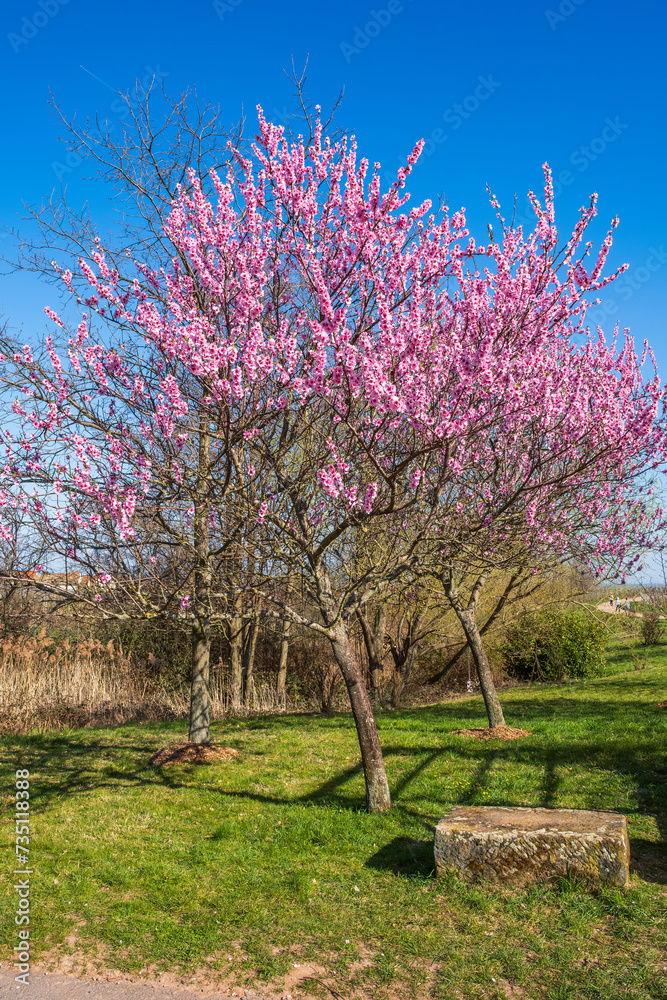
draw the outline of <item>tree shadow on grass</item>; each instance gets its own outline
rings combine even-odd
[[[370,857],[365,863],[365,867],[380,871],[390,872],[397,876],[408,878],[436,879],[433,839],[419,840],[405,836],[395,838]],[[667,884],[667,848],[654,842],[637,838],[631,838],[630,873],[636,875],[646,882],[663,885]]]
[[[433,840],[422,841],[405,836],[395,838],[370,857],[365,863],[365,867],[381,871],[389,871],[396,875],[407,877],[430,878],[435,877],[435,866],[433,844]]]
[[[448,737],[448,729],[456,723],[479,721],[479,705],[469,704],[464,714],[461,704],[434,706],[404,714],[424,725],[424,733],[387,732],[384,749],[395,808],[428,830],[456,803],[510,805],[521,804],[493,783],[495,762],[538,769],[533,805],[551,808],[562,805],[559,793],[564,765],[614,771],[635,789],[637,808],[617,808],[628,816],[642,812],[654,818],[663,837],[667,841],[667,773],[659,729],[647,718],[645,731],[611,739],[597,728],[604,717],[611,723],[618,709],[610,700],[592,705],[561,697],[558,712],[569,721],[597,716],[595,730],[585,735],[580,732],[568,740],[543,733],[515,743],[483,744],[457,736]],[[229,765],[182,765],[157,771],[147,763],[150,749],[135,731],[122,727],[112,732],[82,731],[76,735],[53,733],[3,738],[0,742],[2,771],[29,766],[40,808],[73,795],[104,789],[117,792],[136,786],[162,786],[174,791],[196,787],[214,787],[222,799],[251,801],[278,806],[303,805],[357,812],[364,809],[361,763],[330,769],[329,775],[314,789],[302,795],[288,793],[282,787],[271,790],[231,787],[238,782],[225,779]],[[667,883],[667,844],[632,838],[633,870],[649,881]],[[449,772],[458,774],[463,769],[467,791],[461,793],[446,780]],[[522,721],[530,730],[542,709],[537,698]],[[308,717],[305,725],[315,736],[332,723]],[[228,730],[222,740],[241,749],[236,730]],[[334,725],[353,729],[349,715],[336,720]],[[392,766],[395,761],[406,770],[392,778]],[[481,803],[469,790],[478,785],[484,797]],[[585,807],[596,809],[601,799],[590,797]],[[434,768],[439,780],[429,785],[427,778]],[[288,721],[300,729],[305,721],[300,717]],[[652,714],[662,722],[665,712],[656,708]],[[396,722],[403,713],[391,713]],[[439,745],[430,736],[435,729]],[[645,707],[637,706],[640,713],[648,714]],[[143,731],[155,735],[151,726]],[[424,798],[430,803],[425,813]],[[259,719],[252,726],[263,726]]]
[[[660,843],[640,838],[630,838],[630,872],[636,874],[644,881],[663,885],[667,884],[667,846],[664,842]]]

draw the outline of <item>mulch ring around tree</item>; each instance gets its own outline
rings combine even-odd
[[[479,740],[492,740],[496,739],[505,741],[516,740],[525,737],[531,736],[532,734],[522,729],[514,728],[502,725],[481,728],[453,730],[451,733],[465,736],[470,736]]]
[[[216,746],[209,744],[202,744],[186,741],[172,744],[157,751],[150,759],[150,763],[155,767],[165,766],[184,763],[205,763],[229,759],[238,756],[239,751],[228,747]]]

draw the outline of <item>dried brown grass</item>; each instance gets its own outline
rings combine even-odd
[[[99,725],[120,724],[133,720],[162,720],[187,716],[189,708],[189,692],[185,689],[169,690],[155,677],[150,658],[145,664],[111,641],[104,645],[96,638],[72,639],[53,639],[43,629],[35,635],[8,636],[0,640],[0,732],[22,733]],[[312,707],[289,697],[283,702],[272,685],[256,679],[249,705],[232,714],[250,714]],[[210,692],[212,720],[232,713],[227,672],[220,662],[213,667]]]

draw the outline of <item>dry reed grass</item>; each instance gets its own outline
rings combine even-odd
[[[110,641],[105,645],[93,638],[78,640],[49,638],[43,629],[37,635],[11,636],[0,639],[0,732],[26,733],[32,731],[46,732],[55,729],[124,723],[133,720],[159,720],[186,717],[190,708],[188,690],[169,690],[154,677],[150,663],[141,663]],[[254,684],[250,705],[232,714],[291,711],[312,707],[297,696],[288,696],[284,703],[271,684],[258,680]],[[213,667],[211,683],[211,719],[221,718],[232,713],[227,671],[220,662]]]

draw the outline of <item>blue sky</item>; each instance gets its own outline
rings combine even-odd
[[[8,0],[2,5],[0,38],[4,128],[0,222],[15,226],[22,201],[37,203],[56,186],[66,156],[47,104],[50,89],[67,113],[112,115],[113,89],[125,90],[150,73],[164,76],[172,94],[196,84],[203,98],[219,104],[231,124],[245,108],[252,131],[255,104],[262,103],[268,115],[285,112],[292,89],[283,72],[293,56],[298,67],[309,53],[309,94],[326,107],[346,87],[337,122],[357,133],[361,151],[393,172],[418,138],[425,137],[428,148],[409,185],[415,198],[445,196],[452,209],[465,204],[473,231],[483,239],[492,216],[484,188],[488,183],[510,215],[515,192],[522,212],[528,188],[539,189],[544,160],[564,179],[557,200],[557,219],[564,233],[572,229],[578,208],[597,190],[600,212],[595,235],[601,238],[612,215],[620,216],[612,261],[630,263],[630,274],[608,293],[596,317],[610,331],[616,319],[654,346],[662,378],[667,378],[667,206],[663,193],[665,170],[664,8],[656,1],[629,5],[610,0],[539,0],[535,2],[455,4],[433,0],[385,0],[315,4],[301,0],[192,0],[188,3],[117,0],[112,7],[76,0]],[[0,306],[13,325],[36,334],[46,326],[40,309],[52,296],[27,275],[0,278]],[[85,163],[63,175],[74,203],[89,199],[93,213],[105,213],[103,188],[85,183]]]
[[[565,235],[572,229],[580,206],[596,191],[600,201],[594,236],[600,241],[612,216],[620,216],[611,264],[630,263],[630,273],[608,291],[596,317],[609,332],[617,320],[654,347],[662,380],[667,380],[667,203],[665,199],[665,11],[657,0],[630,5],[612,0],[546,0],[457,4],[433,0],[315,3],[310,0],[265,0],[115,1],[113,6],[70,0],[5,0],[0,15],[0,75],[4,100],[0,223],[15,227],[22,202],[39,203],[57,185],[66,157],[46,101],[51,90],[67,114],[114,116],[112,90],[131,90],[136,79],[162,75],[172,95],[196,84],[202,98],[221,105],[230,124],[246,111],[252,133],[255,104],[262,103],[269,118],[281,115],[290,104],[292,87],[282,71],[294,60],[299,68],[309,53],[309,96],[327,107],[346,88],[337,123],[357,134],[361,152],[394,172],[419,137],[427,140],[426,151],[409,184],[415,200],[444,193],[452,209],[465,205],[473,232],[482,240],[493,217],[484,187],[489,184],[510,216],[515,193],[523,213],[528,189],[541,189],[541,163],[549,161],[557,180],[556,220]],[[42,306],[53,301],[53,293],[27,274],[0,277],[0,311],[29,338],[47,329]],[[93,214],[105,215],[107,194],[101,186],[86,183],[85,163],[64,174],[73,204],[89,200]],[[0,246],[7,253],[11,241],[5,237]]]

